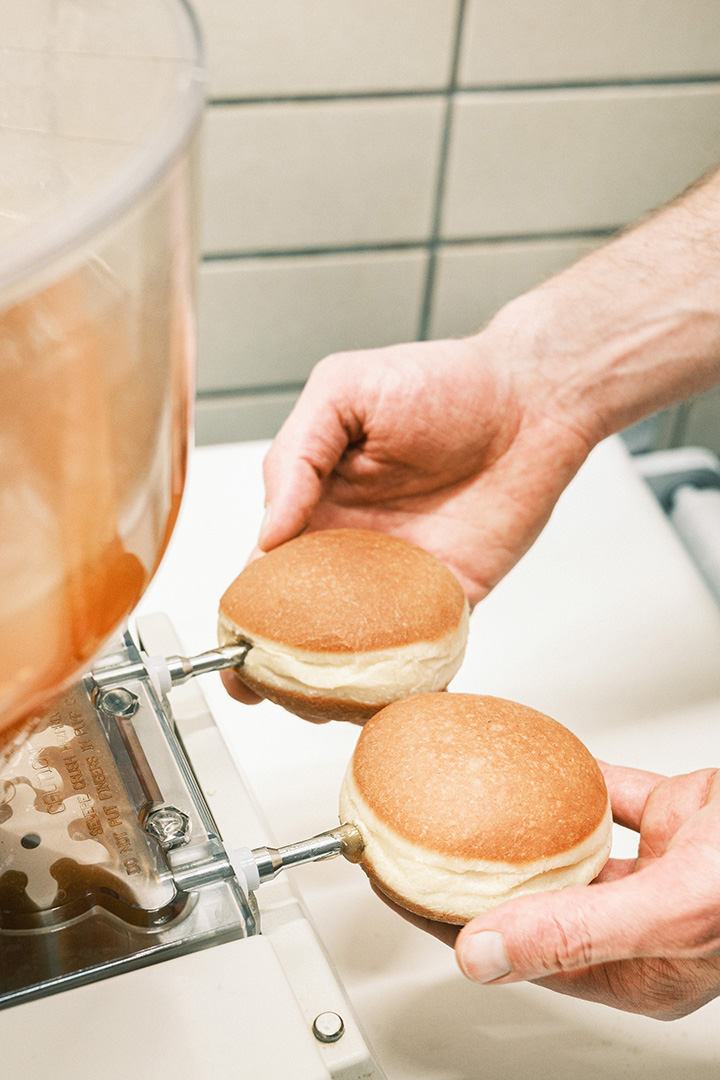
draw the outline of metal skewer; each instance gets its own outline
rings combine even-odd
[[[308,839],[278,848],[261,847],[253,849],[251,853],[256,865],[261,883],[275,878],[282,870],[307,863],[320,861],[342,855],[351,862],[358,862],[363,851],[364,843],[360,832],[354,824],[347,823]]]
[[[119,685],[127,681],[144,678],[149,675],[153,682],[157,681],[164,692],[172,686],[181,684],[198,675],[242,666],[252,644],[246,641],[240,641],[232,645],[220,646],[191,657],[177,656],[164,657],[143,655],[142,662],[112,665],[105,668],[100,664],[92,672],[93,679],[99,689]]]
[[[259,847],[252,850],[248,847],[228,848],[224,857],[214,856],[196,863],[193,867],[175,870],[174,878],[178,887],[188,890],[232,874],[251,892],[255,892],[262,883],[274,879],[282,870],[307,863],[327,860],[340,855],[352,862],[360,862],[364,844],[360,830],[353,823],[346,823],[311,838],[278,848]]]

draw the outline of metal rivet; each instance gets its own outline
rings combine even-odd
[[[130,717],[138,711],[139,705],[139,699],[135,694],[123,687],[119,687],[111,689],[103,690],[96,695],[95,707],[110,716]]]
[[[189,816],[184,812],[172,806],[166,806],[150,811],[145,819],[143,826],[146,832],[154,837],[165,851],[172,850],[188,843],[191,835],[191,824]]]
[[[313,1022],[312,1029],[314,1035],[317,1040],[326,1043],[333,1043],[339,1040],[343,1035],[345,1030],[344,1021],[340,1015],[331,1011],[327,1011],[319,1014]]]

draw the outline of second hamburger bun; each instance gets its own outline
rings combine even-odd
[[[340,820],[357,825],[365,845],[360,864],[379,889],[403,908],[438,921],[461,924],[494,906],[519,895],[589,883],[609,858],[612,822],[607,788],[597,763],[581,741],[562,725],[531,708],[500,698],[448,693],[425,695],[392,704],[369,721],[359,737],[340,795]]]
[[[414,544],[382,532],[352,529],[314,531],[292,540],[250,563],[226,591],[220,601],[218,637],[222,645],[246,640],[252,645],[238,674],[250,689],[306,719],[365,721],[385,705],[400,698],[445,688],[461,665],[467,639],[469,607],[459,582],[442,562]]]

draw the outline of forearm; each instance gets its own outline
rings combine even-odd
[[[720,382],[720,170],[668,206],[545,283],[506,306],[482,334],[495,336],[500,347],[524,358],[518,371],[533,384],[540,409],[546,404],[594,442],[667,405]]]

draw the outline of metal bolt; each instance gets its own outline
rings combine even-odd
[[[191,834],[191,825],[189,815],[173,806],[164,806],[149,812],[145,819],[143,827],[147,833],[155,838],[163,849],[167,851],[183,846],[189,842]]]
[[[317,1040],[324,1043],[332,1043],[336,1042],[341,1038],[345,1031],[344,1021],[340,1015],[331,1011],[327,1011],[319,1014],[312,1023],[312,1032]]]
[[[95,700],[95,706],[108,716],[131,717],[139,710],[139,700],[137,696],[126,688],[121,687],[98,691]]]

